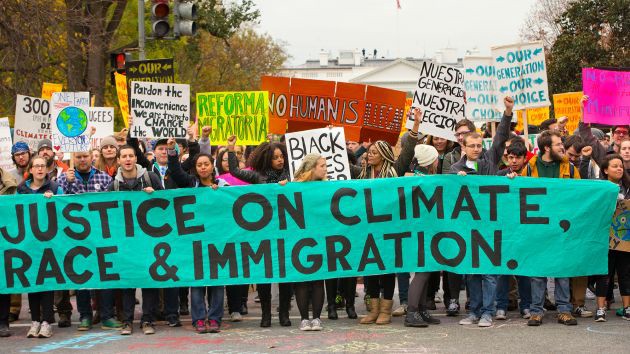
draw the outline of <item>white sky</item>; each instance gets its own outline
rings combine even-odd
[[[489,55],[491,46],[518,42],[520,29],[535,0],[400,0],[402,9],[397,11],[396,0],[254,0],[261,13],[260,23],[257,27],[258,32],[266,32],[276,40],[283,41],[290,57],[288,64],[295,65],[304,63],[306,59],[317,59],[321,49],[329,50],[336,57],[340,49],[366,49],[366,55],[372,55],[374,49],[378,49],[378,56],[393,57],[432,57],[435,51],[447,47],[457,48],[459,57],[463,56],[466,50],[477,46],[481,55]]]

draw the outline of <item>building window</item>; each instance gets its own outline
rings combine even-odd
[[[318,77],[318,73],[314,72],[316,73],[302,73],[301,77],[302,76],[304,78],[316,78]]]
[[[343,76],[344,75],[340,72],[328,72],[327,75],[328,78],[339,78]]]

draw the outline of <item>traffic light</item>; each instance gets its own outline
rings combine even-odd
[[[168,19],[170,13],[169,0],[153,0],[153,4],[151,9],[152,21],[152,29],[153,37],[158,38],[162,38],[166,36],[170,31],[170,25]]]
[[[112,85],[115,85],[115,72],[121,74],[126,74],[125,67],[126,61],[130,61],[133,60],[131,53],[121,52],[111,52],[110,55],[110,64],[112,69],[110,73],[110,78]]]
[[[177,38],[181,36],[194,36],[197,30],[197,25],[195,21],[197,17],[197,5],[191,2],[175,0],[174,3],[174,36]]]

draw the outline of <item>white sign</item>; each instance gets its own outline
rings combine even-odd
[[[8,118],[4,117],[5,118],[0,118],[0,167],[6,171],[12,170],[14,168],[13,163],[11,156],[12,141],[11,136],[9,122]]]
[[[95,134],[91,136],[91,148],[100,148],[100,144],[102,139],[113,134],[114,126],[114,107],[90,107],[88,112],[89,114],[89,126],[92,126],[96,128]]]
[[[497,87],[496,73],[492,57],[466,57],[463,59],[464,69],[464,84],[466,95],[466,118],[473,121],[500,121],[503,115],[502,110],[502,100]]]
[[[15,142],[22,141],[28,144],[31,151],[35,151],[40,140],[47,139],[51,139],[50,122],[50,101],[45,99],[21,95],[17,95],[16,104],[15,119],[13,141]]]
[[[285,140],[287,148],[289,168],[290,172],[291,180],[293,180],[295,171],[299,168],[304,157],[311,153],[318,153],[327,160],[327,176],[329,180],[350,180],[351,178],[344,131],[342,127],[335,127],[333,128],[323,128],[285,134]]]
[[[54,153],[60,151],[65,153],[78,152],[85,152],[90,150],[90,139],[89,118],[88,113],[90,102],[89,92],[54,92],[51,97],[51,126],[53,149]]]
[[[421,64],[420,75],[411,108],[419,107],[423,111],[422,120],[419,128],[422,133],[444,138],[452,141],[456,141],[454,129],[457,122],[465,117],[464,89],[464,74],[457,68],[440,64],[430,61],[425,61]],[[414,119],[410,114],[406,127],[412,130]]]
[[[495,67],[499,93],[499,95],[508,95],[513,97],[515,104],[513,109],[516,111],[528,108],[545,107],[550,105],[548,89],[548,85],[545,60],[545,56],[542,42],[534,42],[496,47],[492,48],[493,63]]]
[[[133,118],[133,123],[130,131],[131,137],[144,138],[186,138],[190,119],[190,86],[186,84],[139,82],[133,81],[130,85],[131,89],[130,94],[131,100],[130,113]]]

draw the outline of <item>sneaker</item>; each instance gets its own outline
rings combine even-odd
[[[580,306],[576,308],[575,309],[573,313],[576,317],[577,316],[584,318],[592,317],[593,316],[593,312],[588,310],[586,307],[587,306]]]
[[[561,312],[563,313],[559,313],[557,319],[558,323],[561,323],[565,325],[577,325],[577,320],[570,314],[572,313],[565,312]]]
[[[303,321],[302,319],[299,329],[302,331],[310,331],[312,330],[311,323],[308,319],[304,319]]]
[[[181,327],[182,325],[180,321],[177,317],[173,316],[174,317],[169,317],[167,320],[169,328],[170,327]]]
[[[52,327],[48,322],[44,321],[41,324],[41,325],[38,336],[40,337],[38,338],[48,338],[52,337],[53,334]]]
[[[92,322],[91,320],[86,318],[81,320],[80,323],[77,328],[78,331],[87,331],[91,329],[92,327]]]
[[[61,328],[70,327],[71,325],[70,316],[66,314],[59,314],[59,319],[57,323],[59,328]]]
[[[206,322],[206,327],[209,333],[219,333],[220,331],[220,325],[218,321],[214,320],[210,320]]]
[[[141,328],[144,334],[146,335],[150,335],[155,334],[155,331],[154,324],[153,324],[149,322],[145,322],[141,324]]]
[[[8,324],[0,324],[0,337],[10,337],[11,335]]]
[[[27,333],[27,338],[38,338],[41,326],[40,322],[34,321],[33,321],[29,330]]]
[[[585,298],[586,296],[586,299],[592,300],[596,299],[596,296],[593,291],[589,288],[587,288]]]
[[[407,313],[407,304],[402,304],[392,312],[392,316],[396,317],[403,316]]]
[[[230,321],[233,322],[240,322],[242,321],[242,317],[240,313],[238,312],[232,312],[230,315]]]
[[[623,309],[622,319],[626,320],[630,321],[630,307],[627,307]]]
[[[314,331],[321,331],[323,328],[321,320],[319,318],[315,318],[310,322],[311,330]]]
[[[133,331],[132,326],[130,323],[123,323],[121,330],[121,335],[131,335]]]
[[[624,308],[622,307],[620,308],[619,308],[615,311],[615,315],[621,317],[623,316],[624,312]],[[605,306],[604,309],[608,310],[607,306],[606,308]]]
[[[448,306],[446,310],[446,315],[449,316],[457,316],[459,313],[460,307],[456,300],[451,298]]]
[[[527,323],[528,326],[539,326],[542,324],[543,320],[543,316],[540,314],[531,314],[529,319]]]
[[[205,323],[203,320],[197,320],[193,325],[193,326],[195,329],[196,333],[201,334],[207,333],[207,331]]]
[[[506,311],[501,309],[500,309],[496,311],[495,319],[498,320],[506,320],[507,318]]]
[[[102,321],[101,326],[102,329],[109,330],[119,330],[123,327],[123,323],[114,318],[111,318],[106,320]]]
[[[476,316],[471,314],[467,317],[459,321],[459,324],[462,325],[469,325],[476,324],[479,322],[479,318]]]
[[[440,324],[441,321],[438,319],[433,317],[426,311],[421,311],[423,312],[419,312],[418,314],[422,320],[429,324]]]
[[[484,315],[480,320],[478,323],[478,326],[481,327],[491,327],[493,323],[490,315]]]
[[[595,315],[594,320],[597,322],[606,322],[606,310],[603,308],[598,308]]]
[[[529,309],[525,309],[521,311],[521,317],[524,319],[530,319],[531,315],[531,313]]]
[[[428,327],[428,323],[425,322],[419,314],[418,312],[408,312],[405,317],[404,322],[404,326],[407,327],[422,327],[420,328]]]

